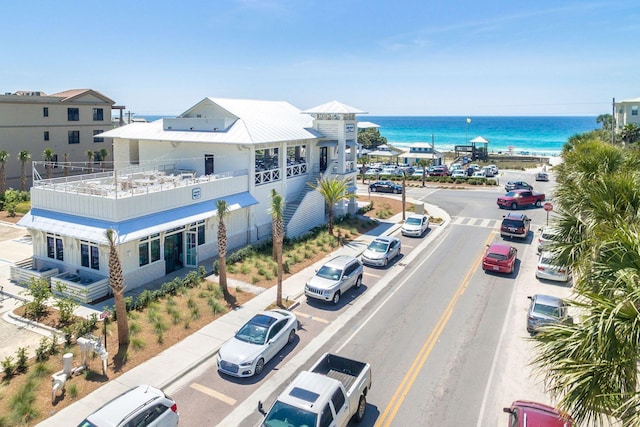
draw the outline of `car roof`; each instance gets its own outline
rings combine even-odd
[[[571,418],[565,414],[551,406],[545,404],[529,401],[519,400],[512,403],[512,407],[517,407],[525,414],[529,423],[535,425],[542,425],[552,427],[560,427],[573,425]]]
[[[426,214],[422,214],[412,213],[407,216],[407,220],[409,218],[415,218],[422,219],[422,218],[427,216]]]
[[[563,300],[561,298],[553,296],[542,294],[537,294],[533,296],[533,300],[537,303],[550,306],[560,306],[563,304]]]
[[[504,219],[519,220],[523,220],[527,219],[526,215],[525,214],[510,212],[504,216]]]
[[[488,247],[487,252],[492,253],[504,255],[508,255],[511,249],[511,246],[509,245],[504,244],[500,243],[493,243]]]
[[[92,423],[102,427],[116,426],[124,419],[141,407],[155,400],[165,396],[161,390],[149,385],[140,385],[125,392],[108,402],[99,409],[86,418]]]
[[[386,243],[390,243],[393,241],[398,240],[397,238],[389,236],[379,236],[374,239],[374,243],[376,241]]]
[[[357,259],[351,256],[347,255],[340,255],[330,260],[323,265],[327,266],[332,267],[342,268],[349,263],[353,261],[357,261]]]

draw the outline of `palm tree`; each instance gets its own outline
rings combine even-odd
[[[100,149],[99,153],[101,164],[101,168],[103,172],[104,170],[104,163],[109,154],[109,152],[106,148],[102,148],[103,149]]]
[[[422,169],[422,187],[426,186],[425,185],[427,168],[428,166],[431,162],[429,162],[425,159],[421,159],[416,162]]]
[[[218,218],[218,230],[217,234],[218,242],[218,259],[219,279],[219,283],[224,294],[228,295],[226,267],[227,239],[227,231],[224,221],[229,212],[229,208],[226,200],[222,199],[216,201],[217,214]]]
[[[9,155],[9,154],[6,150],[2,150],[1,152],[0,150],[0,194],[4,194],[6,190],[6,163],[8,159]]]
[[[68,156],[68,153],[64,153],[64,167],[63,172],[64,170],[64,175],[66,178],[69,174]]]
[[[92,150],[88,150],[86,153],[88,159],[87,166],[88,173],[91,173],[92,171],[92,163],[94,159],[94,153]]]
[[[370,160],[368,156],[364,155],[361,155],[359,159],[362,166],[361,172],[362,174],[362,183],[365,184],[365,177],[366,169],[366,165],[370,163]]]
[[[285,234],[283,216],[285,202],[283,196],[278,193],[275,189],[272,189],[271,194],[271,204],[269,210],[272,216],[272,221],[273,243],[275,250],[275,259],[277,266],[277,289],[276,304],[282,308],[282,290],[283,268],[283,261],[282,263],[284,236]]]
[[[629,123],[631,124],[626,124],[623,128],[620,133],[620,137],[623,142],[623,146],[631,145],[640,140],[640,127],[633,123]]]
[[[601,124],[603,130],[611,131],[613,128],[613,116],[610,114],[600,114],[596,119],[596,123]]]
[[[341,180],[337,178],[331,178],[322,176],[315,185],[310,183],[309,185],[316,190],[323,196],[328,207],[328,217],[329,215],[328,230],[329,234],[333,236],[333,222],[334,214],[333,215],[334,205],[340,201],[349,199],[351,195],[347,193],[349,179],[345,179]]]
[[[52,162],[54,155],[53,150],[50,148],[46,148],[43,152],[43,158],[45,162],[45,167],[47,178],[47,179],[51,179],[52,167]]]
[[[26,191],[26,164],[27,162],[30,158],[31,157],[30,153],[26,150],[23,150],[18,153],[18,159],[20,160],[21,164],[21,191]]]
[[[118,342],[120,347],[127,345],[129,342],[129,331],[124,292],[126,288],[120,260],[116,244],[116,232],[112,229],[106,230],[106,236],[109,242],[109,282],[112,293],[113,291],[118,333]]]

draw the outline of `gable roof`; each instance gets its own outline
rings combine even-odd
[[[72,89],[68,90],[49,95],[47,96],[61,98],[61,102],[67,102],[75,100],[85,95],[92,95],[108,103],[113,104],[116,102],[97,91],[90,89]]]
[[[314,114],[330,113],[337,114],[341,113],[360,114],[367,114],[367,112],[361,110],[342,103],[334,100],[324,104],[308,109],[303,111],[303,113]]]

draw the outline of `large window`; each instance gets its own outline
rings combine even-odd
[[[139,265],[141,266],[149,264],[160,260],[160,241],[159,234],[154,234],[154,235],[141,239],[139,246]]]
[[[77,108],[68,108],[68,121],[79,121],[79,109]]]
[[[94,143],[104,142],[104,138],[102,137],[95,137],[95,135],[105,132],[102,130],[95,130],[93,131],[94,139],[93,137]]]
[[[99,249],[97,244],[85,241],[81,241],[81,266],[86,267],[96,270],[100,270],[99,263]]]
[[[79,131],[68,131],[68,143],[71,144],[79,144],[80,142],[80,135]]]
[[[634,116],[638,116],[638,112],[639,108],[638,106],[632,106],[631,109],[631,115]]]
[[[104,119],[103,108],[93,108],[93,121],[103,121]]]
[[[43,107],[43,117],[48,117],[49,115],[49,111],[48,107]]]
[[[279,167],[279,148],[273,148],[271,149],[264,149],[256,150],[255,155],[255,167],[256,171],[260,171],[276,169]]]
[[[56,259],[62,261],[64,260],[64,254],[63,241],[60,235],[54,234],[47,234],[47,257],[49,258]]]
[[[202,246],[205,242],[205,222],[206,221],[202,220],[195,223],[190,224],[189,229],[193,231],[193,230],[197,231],[197,244]]]

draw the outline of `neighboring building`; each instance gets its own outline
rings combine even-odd
[[[333,207],[338,214],[355,213],[357,206],[355,199],[357,167],[354,150],[346,151],[356,144],[357,115],[363,112],[335,101],[302,112],[286,102],[206,98],[176,118],[164,119],[149,123],[135,123],[106,132],[99,137],[113,138],[115,170],[73,177],[36,180],[31,191],[32,210],[20,222],[33,236],[34,257],[12,268],[12,278],[18,281],[26,275],[51,275],[52,284],[63,283],[83,300],[94,300],[106,295],[105,280],[108,276],[108,243],[104,234],[107,229],[114,229],[127,287],[134,288],[183,267],[197,267],[199,263],[217,255],[217,235],[216,200],[227,200],[231,212],[226,220],[229,249],[271,238],[270,194],[273,188],[286,198],[285,225],[288,238],[298,236],[325,222],[324,198],[307,184],[315,182],[322,174],[349,180],[351,198]]]
[[[616,116],[615,118],[616,128],[618,132],[623,129],[626,124],[635,124],[636,126],[640,126],[640,115],[639,111],[640,107],[640,98],[636,98],[634,99],[629,99],[616,102],[615,105]]]
[[[422,160],[430,161],[432,165],[441,165],[443,156],[441,152],[434,150],[433,145],[428,143],[417,142],[409,145],[408,150],[398,156],[398,157],[403,159],[405,164],[414,165],[417,161]]]
[[[67,154],[67,160],[75,164],[71,173],[77,173],[82,170],[88,160],[87,154],[89,150],[98,152],[105,147],[111,155],[111,139],[94,136],[112,128],[111,111],[114,106],[114,101],[96,91],[89,89],[74,89],[50,95],[37,91],[22,91],[0,95],[0,146],[10,154],[5,166],[7,181],[7,187],[20,188],[21,163],[18,157],[19,152],[25,150],[30,153],[31,161],[43,161],[43,151],[50,147],[54,153],[54,176],[63,174],[61,163]],[[30,187],[31,182],[32,168],[28,167],[27,172]],[[37,169],[43,174],[44,167]]]

